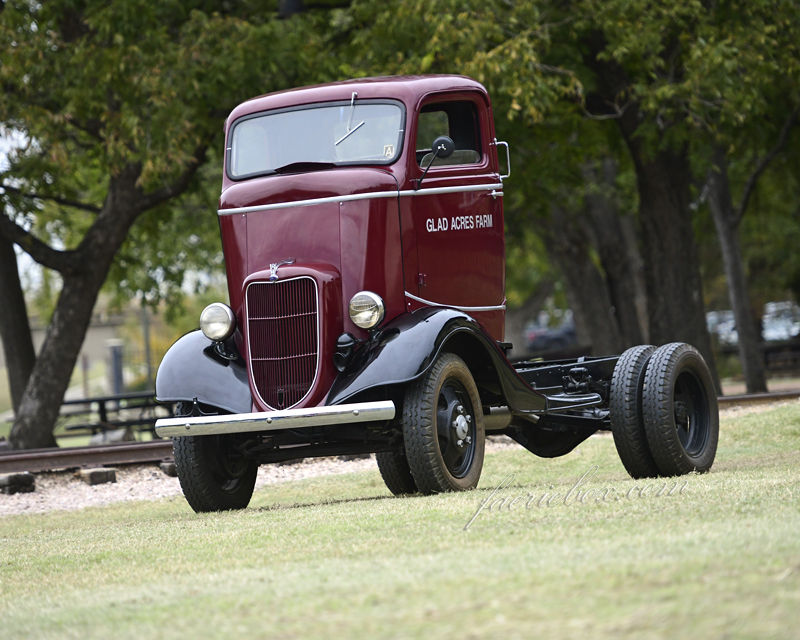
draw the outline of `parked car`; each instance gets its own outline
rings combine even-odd
[[[736,330],[736,325],[733,312],[732,310],[724,310],[720,311],[711,311],[706,313],[706,319],[708,331],[712,335],[716,335],[717,339],[721,345],[736,345],[738,342],[738,334]]]
[[[570,318],[557,327],[553,328],[546,326],[533,325],[526,330],[524,334],[527,350],[531,352],[542,352],[562,350],[575,345],[578,343],[576,330],[574,321]]]
[[[792,302],[772,302],[765,305],[761,325],[761,331],[762,339],[767,342],[788,341],[800,335],[800,307]],[[708,330],[712,335],[716,335],[720,345],[733,346],[738,345],[738,336],[733,311],[727,310],[725,311],[710,311],[706,315]]]
[[[765,341],[788,341],[800,335],[800,307],[792,302],[787,301],[783,302],[772,302],[766,304],[764,310],[765,312],[762,318],[762,336]]]
[[[796,322],[789,318],[772,318],[764,317],[762,324],[762,336],[765,341],[787,341],[800,335],[800,322]]]
[[[621,459],[633,477],[670,476],[711,468],[718,440],[717,400],[709,372],[700,354],[690,345],[639,346],[617,356],[511,364],[505,355],[511,345],[504,342],[505,291],[504,182],[510,175],[508,144],[496,140],[489,96],[481,83],[459,76],[415,76],[353,80],[272,94],[243,102],[227,118],[223,181],[218,211],[231,305],[216,302],[201,312],[200,329],[183,337],[170,348],[157,372],[156,398],[176,403],[176,418],[158,420],[156,433],[172,438],[177,474],[189,504],[198,512],[246,507],[252,495],[258,465],[303,457],[374,453],[386,486],[395,494],[470,490],[476,486],[482,470],[486,432],[507,434],[537,456],[563,456],[598,430],[612,430]]]

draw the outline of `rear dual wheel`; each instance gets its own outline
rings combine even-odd
[[[706,363],[695,348],[687,344],[671,343],[659,348],[653,355],[648,365],[643,388],[643,417],[650,450],[663,476],[682,475],[693,471],[702,472],[708,471],[713,463],[718,443],[719,429],[718,403],[714,385]]]
[[[641,345],[627,350],[619,359],[613,373],[610,397],[610,417],[613,436],[618,453],[625,468],[633,478],[657,477],[659,473],[658,467],[651,453],[645,430],[643,414],[643,389],[647,366],[657,347],[649,345]]]
[[[611,384],[610,417],[616,448],[625,467],[633,478],[682,475],[692,471],[705,472],[712,466],[717,448],[719,425],[716,392],[706,363],[694,347],[681,343],[672,343],[656,349],[650,345],[631,348],[621,356],[615,368]]]

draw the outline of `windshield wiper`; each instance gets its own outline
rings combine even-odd
[[[365,124],[365,121],[360,122],[360,123],[350,130],[343,136],[338,140],[335,142],[335,146],[337,146],[348,137],[353,133],[358,130],[361,126]]]
[[[335,142],[335,146],[337,146],[348,137],[366,123],[363,121],[361,122],[351,129],[351,125],[355,107],[355,100],[357,96],[357,92],[353,92],[351,96],[350,111],[347,124],[347,132],[340,139]]]
[[[326,162],[302,161],[290,163],[274,169],[273,171],[278,174],[300,173],[304,172],[329,169],[337,167],[336,163]]]

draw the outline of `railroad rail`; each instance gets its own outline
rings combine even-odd
[[[756,394],[750,394],[723,396],[718,398],[719,407],[728,407],[738,405],[760,404],[765,403],[800,398],[800,391],[781,391],[775,392]]]
[[[172,442],[168,439],[145,442],[121,443],[83,447],[71,447],[0,452],[0,474],[24,471],[34,472],[81,467],[94,467],[106,465],[121,465],[163,461],[172,458]],[[800,398],[800,391],[782,391],[763,394],[723,396],[718,399],[720,407],[759,404]]]
[[[120,443],[82,447],[53,448],[0,452],[0,474],[26,471],[33,472],[82,467],[95,467],[107,465],[116,465],[157,462],[172,458],[172,440],[155,440],[147,442]]]

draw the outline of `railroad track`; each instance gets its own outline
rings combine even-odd
[[[0,474],[24,471],[37,472],[69,468],[132,464],[163,461],[172,457],[172,443],[169,439],[146,442],[122,443],[85,447],[73,447],[0,452]],[[740,405],[760,404],[800,398],[800,391],[784,391],[764,394],[724,396],[719,398],[719,405],[724,408]]]
[[[131,464],[161,461],[172,458],[172,440],[156,440],[151,442],[121,443],[83,447],[73,447],[38,449],[0,452],[0,474],[25,471],[36,472],[69,468]]]
[[[728,407],[738,405],[745,405],[760,404],[800,398],[800,391],[781,391],[777,392],[745,395],[738,395],[722,396],[718,398],[719,407]]]

